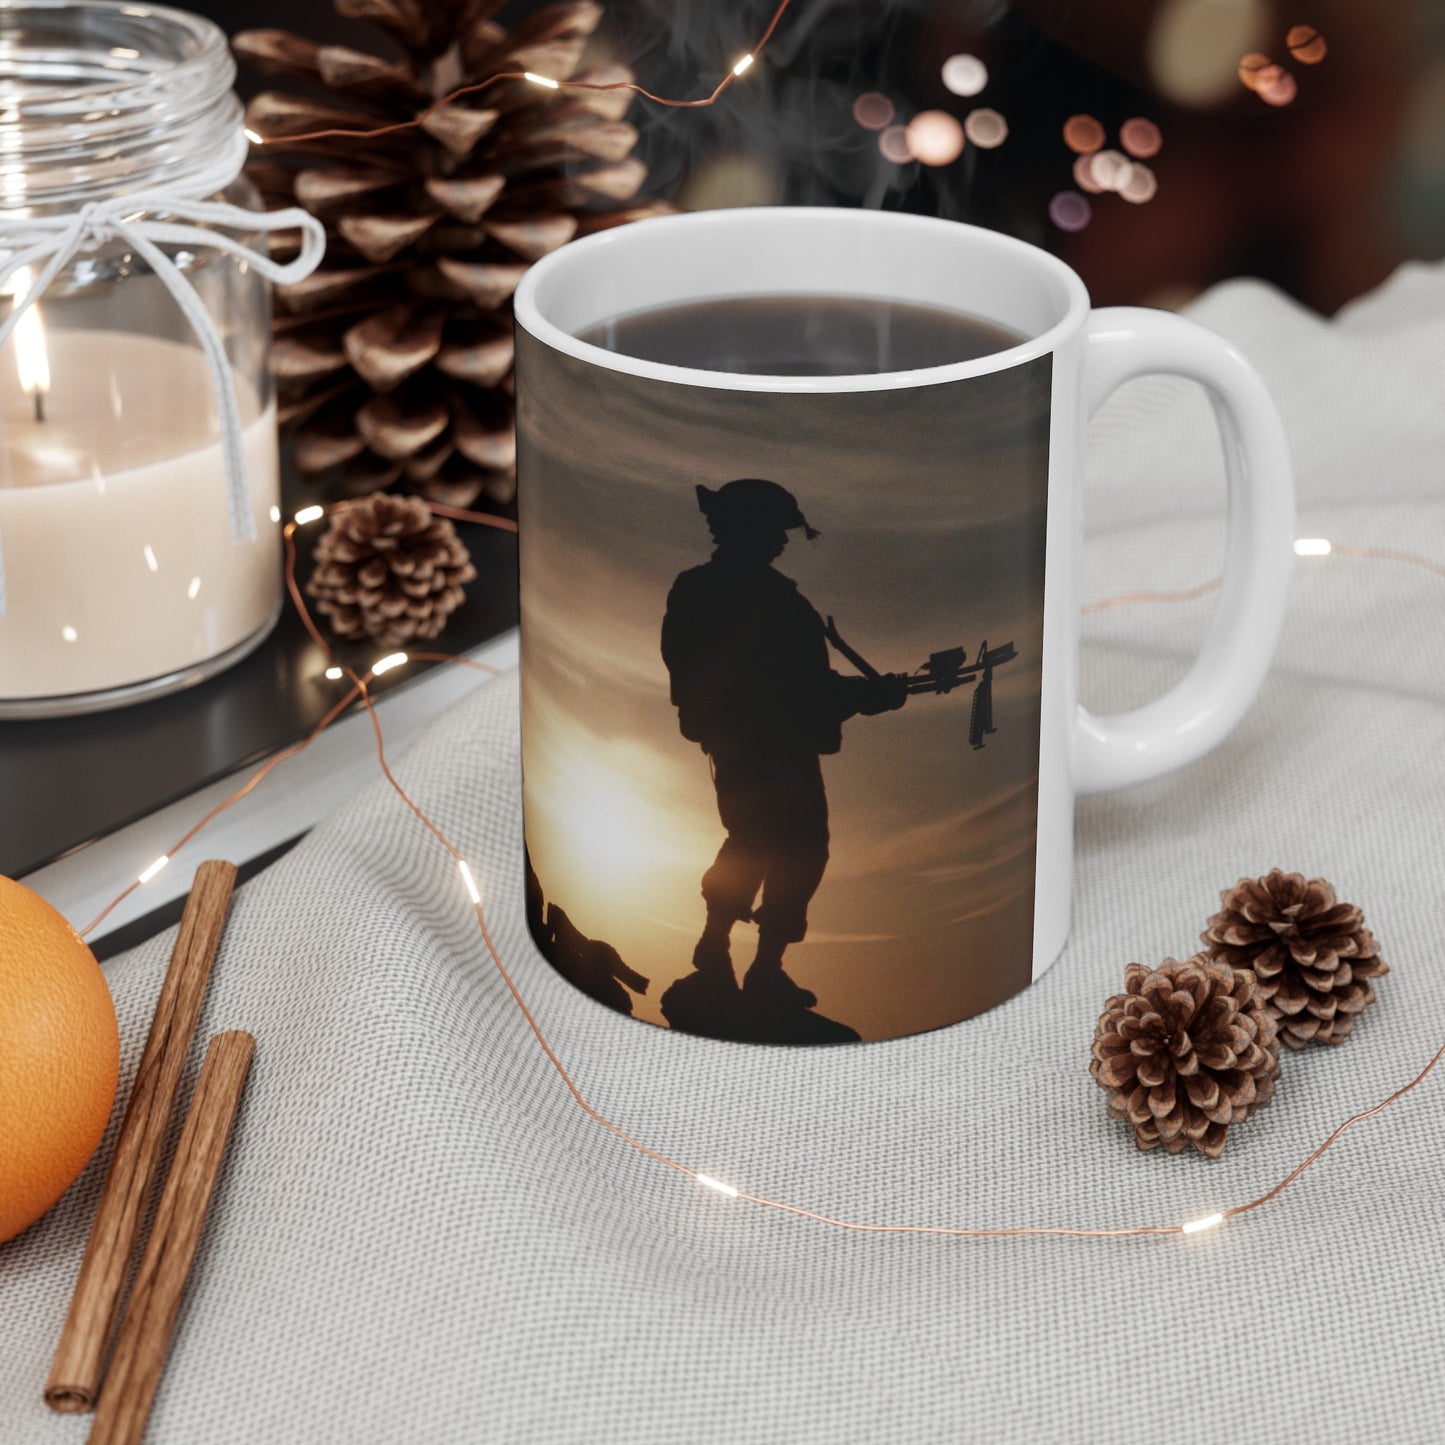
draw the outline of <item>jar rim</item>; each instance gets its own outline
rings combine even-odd
[[[224,32],[211,20],[170,6],[114,0],[13,0],[0,6],[0,210],[50,211],[121,192],[184,188],[188,179],[214,174],[230,158],[239,166],[241,104],[231,89],[237,68]]]
[[[68,102],[116,99],[153,87],[161,80],[168,84],[209,77],[214,69],[229,70],[227,89],[236,71],[226,36],[217,23],[205,17],[167,5],[136,4],[131,0],[13,0],[0,6],[0,87],[10,76],[3,41],[5,31],[17,29],[27,12],[56,13],[68,10],[138,22],[160,22],[154,27],[157,36],[169,33],[182,43],[192,42],[191,53],[175,60],[134,69],[128,62],[147,59],[133,47],[117,47],[112,50],[113,64],[105,66],[109,76],[66,87],[50,87],[6,95],[0,92],[0,130],[29,113],[44,114]]]

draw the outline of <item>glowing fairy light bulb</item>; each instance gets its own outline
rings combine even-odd
[[[732,73],[735,77],[740,76],[754,63],[754,57],[750,52],[741,56],[732,68]]]
[[[1329,555],[1333,549],[1329,539],[1321,538],[1299,538],[1294,543],[1294,551],[1297,556],[1322,556]]]
[[[480,893],[467,862],[459,859],[458,864],[466,889],[473,904],[478,905],[482,902]]]
[[[384,656],[374,663],[371,670],[373,676],[379,676],[395,668],[404,664],[408,661],[407,653],[400,651]]]
[[[162,854],[138,875],[138,883],[143,885],[149,882],[160,873],[170,860],[168,855]]]
[[[1187,1235],[1204,1231],[1216,1227],[1224,1222],[1224,1217],[1222,1213],[1217,1212],[1210,1215],[1184,1223],[1181,1227],[1181,1232]]]
[[[703,1173],[696,1173],[695,1178],[698,1184],[720,1193],[729,1198],[735,1198],[739,1196],[740,1191],[734,1186]]]
[[[557,80],[529,71],[524,71],[524,78],[534,84],[547,88],[556,90],[561,87]]]
[[[243,127],[243,133],[248,141],[255,145],[259,146],[265,144],[265,138],[249,127]]]
[[[314,504],[299,510],[295,515],[294,520],[297,525],[304,525],[321,518],[324,514],[324,507]]]

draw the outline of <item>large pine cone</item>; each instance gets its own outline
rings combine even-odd
[[[1356,1016],[1376,998],[1369,980],[1389,972],[1358,906],[1337,902],[1334,888],[1325,880],[1274,870],[1261,879],[1243,879],[1221,895],[1222,906],[1201,936],[1211,957],[1236,967],[1249,968],[1257,975],[1260,993],[1279,1024],[1282,1042],[1296,1050],[1311,1042],[1339,1045],[1352,1031]]]
[[[306,589],[340,638],[366,637],[389,647],[438,636],[451,612],[464,600],[463,586],[477,575],[466,548],[449,520],[434,517],[423,500],[381,494],[353,501],[332,516],[328,529],[315,544],[315,567]]]
[[[312,94],[265,93],[249,103],[246,123],[267,142],[247,171],[271,205],[299,204],[326,223],[327,260],[309,279],[279,290],[274,355],[283,428],[295,437],[294,461],[302,474],[330,480],[332,491],[355,496],[399,484],[442,503],[468,507],[480,496],[505,505],[515,491],[511,295],[528,265],[574,236],[669,208],[656,204],[617,209],[636,195],[647,168],[631,155],[638,132],[622,119],[632,98],[630,91],[553,91],[522,81],[500,82],[436,110],[420,126],[365,140],[345,137],[290,143],[286,137],[326,128],[365,129],[413,120],[442,96],[499,72],[529,70],[559,79],[573,78],[604,9],[594,0],[573,0],[539,10],[510,32],[487,17],[501,5],[478,0],[334,0],[340,15],[371,21],[388,33],[396,58],[382,58],[277,30],[244,31],[233,41],[240,59],[263,72],[308,82]],[[575,78],[604,83],[631,79],[621,66],[602,63]]]
[[[1096,1081],[1110,1093],[1109,1112],[1133,1125],[1137,1147],[1144,1152],[1161,1146],[1172,1155],[1192,1146],[1211,1159],[1223,1152],[1228,1128],[1270,1104],[1280,1069],[1276,1025],[1264,1006],[1253,975],[1198,956],[1181,963],[1168,957],[1153,971],[1134,962],[1126,968],[1124,993],[1110,998],[1097,1024],[1090,1070]]]

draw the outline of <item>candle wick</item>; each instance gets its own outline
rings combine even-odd
[[[44,390],[38,387],[33,394],[34,411],[35,421],[39,423],[44,423],[46,419],[45,413]]]

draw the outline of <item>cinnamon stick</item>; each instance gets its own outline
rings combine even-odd
[[[255,1049],[251,1034],[237,1031],[219,1034],[211,1040],[120,1330],[89,1438],[90,1445],[140,1445],[163,1370],[187,1282]]]
[[[93,1409],[104,1368],[104,1358],[142,1217],[151,1192],[177,1090],[193,1038],[236,877],[236,868],[228,862],[211,860],[198,868],[162,987],[45,1390],[46,1403],[54,1410],[73,1414]]]

